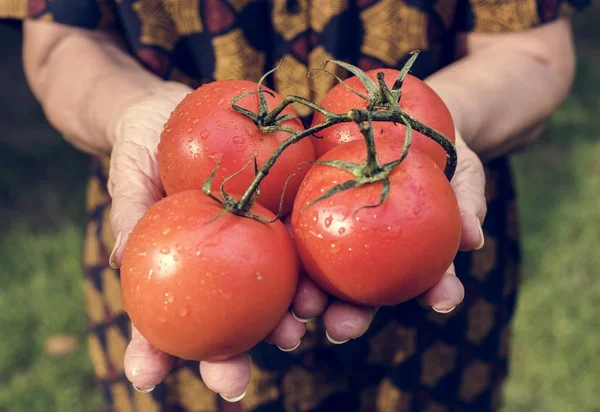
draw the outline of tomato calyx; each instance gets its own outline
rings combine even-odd
[[[417,58],[420,52],[415,50],[401,70],[391,89],[385,84],[384,74],[380,72],[377,75],[378,85],[360,69],[350,64],[336,60],[329,61],[342,67],[359,78],[365,87],[368,94],[367,96],[361,93],[349,86],[340,78],[332,72],[330,72],[324,68],[320,69],[332,75],[348,90],[365,100],[369,103],[368,108],[369,111],[380,111],[395,108],[400,109],[398,104],[402,94],[402,86],[405,79]]]
[[[363,206],[354,211],[355,214],[363,209],[378,207],[386,201],[389,195],[390,187],[390,180],[388,176],[405,158],[408,154],[412,141],[412,128],[406,119],[402,117],[403,122],[406,126],[406,134],[400,158],[382,165],[378,162],[373,130],[372,119],[370,115],[368,121],[364,122],[357,121],[360,130],[364,137],[367,148],[367,155],[364,164],[334,160],[315,161],[313,164],[335,167],[349,172],[353,174],[355,178],[332,187],[322,195],[305,206],[304,210],[319,202],[333,196],[338,193],[365,185],[381,182],[382,186],[382,190],[378,203],[370,205]]]
[[[224,187],[227,182],[244,171],[253,162],[255,177],[258,173],[258,164],[255,156],[253,159],[236,172],[229,176],[224,178],[220,186],[219,191],[221,198],[212,193],[211,188],[215,177],[220,167],[220,160],[217,164],[208,178],[204,182],[202,188],[203,193],[219,204],[223,206],[223,210],[212,219],[206,222],[208,225],[227,213],[231,213],[236,215],[253,219],[263,223],[272,223],[281,217],[282,212],[284,196],[289,180],[295,175],[291,175],[285,182],[279,205],[279,211],[274,219],[268,220],[251,212],[250,210],[256,201],[260,193],[260,188],[258,185],[255,191],[251,194],[247,200],[242,197],[239,201],[225,191]]]
[[[258,82],[257,91],[247,92],[241,94],[233,98],[231,102],[233,109],[239,113],[244,115],[253,120],[256,126],[264,133],[279,131],[285,131],[293,134],[299,131],[280,125],[284,122],[299,117],[295,114],[290,114],[279,116],[282,112],[275,109],[269,113],[268,105],[264,93],[274,96],[270,91],[264,90],[262,86],[266,78],[277,70],[280,65],[277,66],[263,75]],[[258,113],[255,113],[236,104],[243,98],[257,93],[259,101]],[[281,108],[282,111],[287,105]]]

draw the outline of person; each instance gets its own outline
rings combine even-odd
[[[504,1],[465,0],[411,1],[379,0],[289,1],[201,0],[29,0],[26,5],[17,1],[0,4],[0,15],[24,18],[24,66],[31,89],[42,104],[49,121],[73,145],[93,156],[87,198],[88,219],[84,248],[86,309],[89,320],[89,349],[94,370],[110,409],[118,411],[210,411],[219,410],[278,411],[489,411],[500,408],[503,384],[508,372],[511,325],[518,289],[519,251],[517,212],[508,155],[531,144],[541,135],[545,123],[569,92],[575,69],[575,53],[568,15],[585,1],[508,0]],[[459,162],[452,184],[459,201],[463,226],[460,253],[440,282],[416,300],[374,311],[331,299],[306,277],[302,277],[291,311],[267,339],[246,354],[227,361],[198,363],[178,360],[153,348],[130,324],[122,307],[118,269],[129,232],[146,210],[163,196],[156,161],[158,136],[172,110],[190,90],[214,79],[237,78],[255,80],[281,61],[269,84],[282,94],[298,94],[317,101],[336,81],[328,76],[307,76],[309,69],[335,57],[366,69],[402,66],[412,50],[423,51],[411,72],[424,80],[444,99],[455,121]]]

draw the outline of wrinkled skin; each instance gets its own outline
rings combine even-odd
[[[409,74],[404,81],[402,88],[402,95],[399,102],[400,107],[408,114],[443,134],[454,143],[456,140],[454,124],[450,112],[439,96],[423,81]],[[328,151],[341,144],[356,140],[362,140],[363,136],[355,123],[341,123],[332,126],[318,133],[318,137],[312,138],[318,158],[322,156]],[[322,98],[321,106],[328,110],[339,114],[346,113],[352,109],[367,109],[368,102],[348,89],[342,84],[337,84]],[[412,148],[427,154],[437,163],[440,168],[444,168],[446,161],[446,154],[443,148],[436,142],[413,130],[412,141]],[[395,124],[388,122],[373,122],[375,139],[384,138],[393,138],[403,144],[406,127],[402,124]],[[386,83],[391,89],[399,73],[399,70],[387,69],[378,69],[365,72],[366,75],[377,83],[377,73],[383,71]],[[365,95],[367,94],[365,86],[358,77],[354,76],[344,81],[346,85]],[[323,123],[325,119],[323,114],[316,112],[311,126]]]
[[[148,210],[136,225],[129,238],[121,267],[121,284],[125,310],[141,334],[158,349],[182,359],[220,361],[232,358],[249,350],[270,334],[285,316],[291,304],[298,281],[298,261],[294,245],[284,224],[277,220],[269,224],[228,213],[214,220],[224,208],[201,191],[191,190],[176,193],[161,200]],[[267,220],[274,220],[274,215],[256,203],[250,211]]]
[[[218,192],[224,179],[243,169],[240,173],[224,184],[225,192],[243,193],[254,179],[254,168],[251,163],[255,155],[259,167],[263,165],[282,142],[291,136],[285,132],[262,133],[252,119],[235,111],[231,105],[232,99],[240,94],[257,90],[257,83],[240,80],[223,80],[206,84],[187,95],[177,106],[162,131],[158,151],[158,165],[162,183],[167,195],[190,189],[200,189],[220,161],[220,166],[212,185],[213,191]],[[274,213],[278,213],[283,193],[282,216],[287,215],[291,210],[296,191],[308,169],[307,163],[315,159],[314,147],[309,139],[304,139],[287,148],[277,161],[261,184],[258,202]],[[252,94],[237,101],[238,105],[254,113],[258,112],[258,94]],[[265,99],[270,110],[283,101],[282,97],[263,86]],[[304,130],[300,120],[296,118],[285,121],[280,125],[299,131]],[[281,115],[297,114],[289,105]]]
[[[458,252],[461,234],[461,221],[459,207],[452,189],[443,172],[429,157],[411,148],[406,158],[388,176],[390,183],[389,195],[385,202],[374,208],[359,208],[380,203],[382,182],[371,183],[341,192],[311,205],[313,201],[338,184],[354,179],[354,174],[340,168],[317,164],[313,166],[303,181],[295,202],[292,220],[295,241],[304,267],[311,278],[327,292],[347,302],[374,307],[395,305],[417,297],[438,283]],[[319,161],[336,160],[362,164],[366,157],[366,147],[364,141],[354,141],[334,148],[322,157]],[[394,140],[380,139],[377,144],[379,162],[385,163],[398,159],[402,152],[402,144]]]

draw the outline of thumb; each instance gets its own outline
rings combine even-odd
[[[110,219],[113,232],[116,238],[114,247],[110,257],[110,265],[115,268],[120,267],[125,244],[136,223],[148,209],[162,197],[162,188],[156,162],[156,152],[151,149],[157,142],[159,134],[153,130],[137,130],[127,130],[128,136],[115,144],[110,163],[108,187],[112,199]],[[140,141],[144,141],[148,146],[141,145]]]
[[[458,162],[455,176],[451,182],[459,205],[462,222],[462,232],[460,246],[461,251],[477,250],[483,247],[484,241],[482,226],[487,210],[485,195],[485,174],[482,163],[477,155],[469,148],[459,135],[457,135],[456,146],[458,157]]]
[[[115,238],[115,244],[110,257],[111,267],[118,268],[121,264],[124,247],[133,228],[148,208],[162,198],[163,192],[157,161],[157,148],[164,125],[177,104],[181,101],[190,90],[187,86],[175,83],[163,84],[163,89],[155,91],[142,101],[130,107],[121,117],[116,126],[116,137],[110,161],[108,188],[112,200],[110,221]]]

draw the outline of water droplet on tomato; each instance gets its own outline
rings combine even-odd
[[[192,133],[193,129],[192,128],[188,128],[187,131],[187,133]]]
[[[225,97],[223,97],[219,99],[217,103],[219,105],[220,105],[224,104],[226,100]]]
[[[179,311],[179,315],[180,317],[184,317],[187,316],[188,312],[188,309],[186,307],[182,307]]]
[[[338,230],[339,235],[343,235],[345,233],[346,229],[342,227]]]
[[[167,235],[171,232],[171,228],[165,228],[162,232],[163,235]]]
[[[153,269],[150,269],[147,275],[147,279],[151,279],[153,275],[154,272]]]
[[[340,251],[340,249],[336,242],[332,242],[330,245],[330,252],[333,253],[339,253]]]
[[[165,254],[169,254],[170,252],[170,248],[168,247],[163,247],[160,249],[160,253]]]
[[[199,123],[199,119],[195,119],[191,122],[195,125]]]
[[[333,218],[331,215],[327,217],[324,222],[326,228],[329,228],[331,226],[333,219]]]
[[[179,253],[183,253],[184,249],[183,246],[178,244],[177,246],[176,244],[176,251]]]
[[[202,131],[200,134],[201,139],[203,139],[203,140],[208,138],[209,136],[209,132],[205,130],[206,131]]]
[[[415,216],[419,216],[421,212],[421,207],[417,205],[413,208],[413,212]]]
[[[201,254],[200,250],[196,250],[196,256],[200,256]]]
[[[172,292],[166,292],[165,295],[165,301],[168,303],[173,303],[175,299],[175,298]]]
[[[320,233],[315,232],[311,230],[309,233],[314,236],[320,239],[323,239],[323,235]]]
[[[242,136],[234,136],[232,139],[233,143],[236,144],[244,144],[246,142],[246,138]]]
[[[388,226],[390,225],[386,226],[378,226],[376,230],[379,235],[385,236],[389,236],[392,232],[392,226]]]

